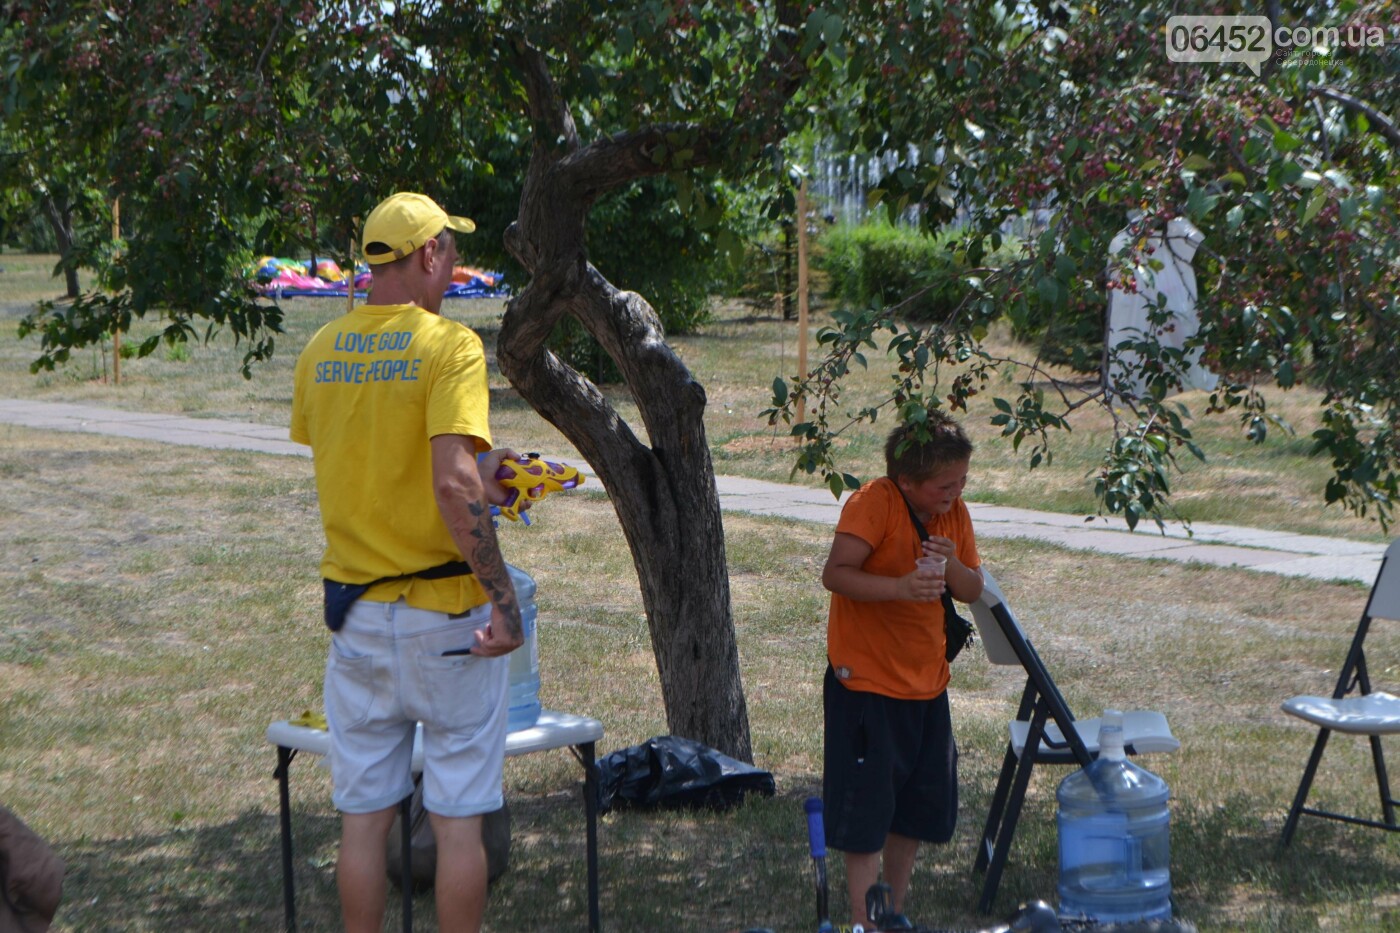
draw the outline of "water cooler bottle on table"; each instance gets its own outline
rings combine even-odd
[[[507,564],[507,569],[515,589],[520,609],[525,642],[509,655],[509,686],[508,731],[515,732],[534,726],[540,714],[541,706],[538,698],[540,686],[537,629],[536,583],[530,575],[517,567]]]

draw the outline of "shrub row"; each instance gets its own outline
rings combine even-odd
[[[829,295],[850,306],[861,307],[877,304],[888,306],[904,302],[901,316],[912,320],[929,321],[945,319],[955,310],[965,295],[966,287],[958,278],[960,267],[948,246],[952,237],[948,235],[933,237],[915,230],[877,223],[858,226],[836,226],[823,234],[813,256],[814,263],[829,276]]]

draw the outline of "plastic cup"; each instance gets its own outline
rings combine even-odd
[[[946,557],[939,555],[925,555],[917,558],[916,563],[920,576],[930,578],[943,578],[946,570]]]

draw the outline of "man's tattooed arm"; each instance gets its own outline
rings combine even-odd
[[[482,499],[468,503],[467,507],[474,520],[474,525],[469,534],[470,542],[463,555],[473,569],[475,576],[490,600],[506,619],[506,634],[523,640],[523,626],[516,595],[500,551],[495,527],[489,508]]]
[[[478,643],[472,651],[485,656],[495,656],[508,653],[523,643],[523,626],[517,598],[500,551],[483,484],[476,465],[476,439],[463,435],[438,435],[431,439],[434,493],[438,507],[452,537],[492,604],[491,623],[477,634]]]

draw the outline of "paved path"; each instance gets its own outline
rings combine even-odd
[[[1370,582],[1376,577],[1385,545],[1197,522],[1190,537],[1184,529],[1169,525],[1165,536],[1155,526],[1130,533],[1121,519],[1097,519],[1087,523],[1081,516],[975,503],[968,503],[979,536],[1032,538],[1076,549],[1130,557],[1200,562],[1293,576]],[[0,422],[36,429],[82,432],[212,448],[252,451],[280,455],[309,456],[309,449],[288,440],[285,428],[249,423],[117,410],[88,405],[0,399]],[[722,508],[835,525],[840,508],[828,491],[720,475],[717,480]]]

